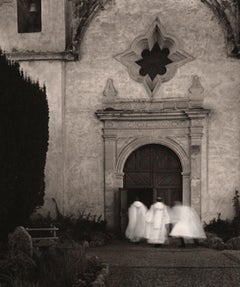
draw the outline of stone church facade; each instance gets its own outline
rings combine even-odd
[[[157,1],[127,0],[93,1],[92,11],[86,20],[81,14],[85,1],[69,0],[40,0],[30,1],[3,0],[0,5],[0,45],[12,59],[18,60],[25,72],[46,85],[50,112],[50,137],[46,168],[46,190],[44,211],[53,210],[52,197],[56,200],[60,209],[65,214],[76,213],[84,211],[104,216],[110,228],[118,229],[125,224],[127,207],[137,194],[148,205],[160,194],[170,206],[175,199],[194,207],[205,221],[217,216],[220,211],[224,219],[233,215],[232,199],[235,190],[240,188],[240,105],[239,101],[240,85],[240,61],[229,55],[227,42],[223,28],[208,6],[198,0],[167,0]],[[38,20],[34,22],[34,29],[30,30],[24,13],[34,13]],[[19,1],[27,4],[22,12]],[[80,16],[87,21],[80,22]]]

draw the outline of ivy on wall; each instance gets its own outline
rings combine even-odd
[[[105,5],[112,0],[69,0],[68,5],[68,10],[70,11],[70,15],[69,15],[71,19],[70,26],[70,34],[69,42],[67,48],[67,50],[71,50],[75,56],[76,60],[80,56],[78,55],[80,47],[81,42],[86,29],[91,21],[98,12],[105,9]]]
[[[228,53],[228,55],[234,57],[238,59],[240,59],[240,0],[201,0],[201,2],[205,3],[212,11],[224,28],[227,45]]]
[[[82,40],[87,27],[96,14],[101,10],[104,10],[107,3],[111,2],[113,0],[67,0],[68,11],[70,19],[69,26],[69,32],[68,41],[67,45],[66,50],[71,51],[75,57],[76,61],[79,57],[79,51]],[[236,58],[240,59],[240,0],[199,0],[207,5],[218,19],[224,29],[227,45],[227,49],[228,55]]]

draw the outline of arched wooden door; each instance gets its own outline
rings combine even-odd
[[[161,196],[165,204],[172,206],[175,201],[182,201],[182,167],[179,158],[172,150],[165,146],[154,144],[146,145],[139,148],[130,155],[125,164],[124,169],[124,189],[127,197],[126,201],[128,207],[135,200],[136,196],[149,207],[152,203],[156,201],[157,196]]]

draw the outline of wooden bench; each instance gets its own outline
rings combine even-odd
[[[50,227],[48,228],[26,228],[27,233],[28,232],[32,239],[33,245],[38,246],[47,246],[51,245],[57,241],[58,241],[59,237],[57,235],[57,231],[60,229],[56,227]],[[41,236],[37,236],[33,234],[40,233],[41,233]],[[46,233],[46,237],[45,235]]]

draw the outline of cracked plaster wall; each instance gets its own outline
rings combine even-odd
[[[28,51],[43,52],[59,52],[64,51],[65,47],[65,37],[64,4],[65,0],[42,0],[42,31],[39,33],[18,33],[17,22],[17,0],[0,0],[0,46],[3,50],[15,52],[24,52]]]

